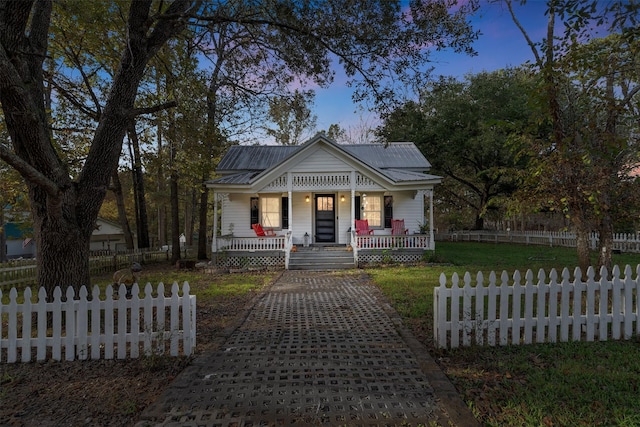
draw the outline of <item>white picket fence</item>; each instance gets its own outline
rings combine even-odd
[[[196,329],[196,297],[189,294],[189,284],[184,282],[181,296],[178,284],[174,282],[171,288],[171,296],[166,296],[163,282],[158,285],[155,294],[149,282],[144,289],[144,296],[140,297],[138,284],[134,284],[131,290],[132,296],[126,299],[126,286],[121,284],[116,294],[111,285],[107,286],[103,297],[98,286],[94,286],[90,300],[86,288],[82,286],[77,299],[73,287],[68,287],[64,298],[60,287],[55,288],[52,301],[47,303],[45,288],[39,288],[37,302],[32,301],[31,288],[24,289],[23,298],[19,299],[16,288],[11,288],[8,304],[0,304],[0,362],[13,363],[17,361],[30,362],[35,357],[36,361],[52,360],[63,360],[110,359],[138,358],[141,352],[146,355],[162,355],[168,352],[172,356],[191,355],[195,347]]]
[[[439,241],[459,241],[476,242],[499,243],[509,243],[529,245],[537,245],[555,247],[571,247],[575,248],[577,244],[577,237],[575,233],[569,232],[527,231],[523,232],[511,231],[470,230],[468,231],[441,232],[435,233],[435,239]],[[612,237],[613,241],[611,250],[626,253],[640,253],[640,234],[614,233]],[[596,232],[589,235],[589,242],[591,249],[596,250],[599,239],[599,235]]]
[[[579,268],[575,268],[573,281],[568,269],[564,268],[560,276],[553,269],[547,277],[545,270],[540,270],[536,278],[530,269],[523,278],[518,270],[513,274],[512,281],[506,271],[501,274],[499,283],[495,272],[490,272],[487,287],[482,272],[477,273],[475,287],[469,272],[465,273],[462,283],[455,272],[451,279],[451,286],[447,288],[447,278],[443,273],[440,277],[440,286],[434,289],[434,341],[438,348],[456,348],[460,346],[481,345],[510,345],[549,342],[583,341],[627,339],[640,333],[640,264],[636,268],[634,278],[631,266],[626,265],[623,278],[619,266],[613,267],[611,278],[605,268],[600,270],[600,279],[596,281],[594,268],[589,268],[584,278]]]

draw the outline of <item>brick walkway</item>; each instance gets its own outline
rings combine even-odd
[[[258,299],[243,324],[234,331],[219,351],[201,356],[174,381],[171,388],[144,412],[137,426],[267,426],[303,425],[324,426],[363,426],[474,425],[475,421],[449,383],[423,348],[402,327],[395,313],[374,288],[366,284],[366,275],[359,273],[318,273],[286,271],[276,283]]]

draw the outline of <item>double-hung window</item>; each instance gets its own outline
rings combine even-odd
[[[251,224],[260,223],[262,226],[277,229],[284,229],[288,228],[288,197],[270,196],[262,196],[258,197],[251,197],[250,202],[250,220]]]
[[[279,229],[282,228],[281,219],[281,204],[282,198],[273,196],[262,196],[260,199],[260,212],[261,224],[265,227],[270,227]]]
[[[361,197],[361,219],[367,219],[370,227],[382,227],[382,197],[378,195],[368,196],[370,195]]]

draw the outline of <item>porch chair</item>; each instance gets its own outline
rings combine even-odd
[[[357,235],[371,235],[375,232],[373,231],[375,230],[369,229],[368,220],[364,219],[366,220],[355,220],[356,234]]]
[[[258,223],[254,224],[251,225],[251,226],[255,232],[258,237],[275,237],[276,235],[272,228],[267,228],[265,229]]]
[[[408,230],[409,229],[405,228],[404,219],[400,219],[396,220],[392,219],[391,221],[392,225],[392,235],[404,235],[408,234]]]

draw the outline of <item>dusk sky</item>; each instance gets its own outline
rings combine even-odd
[[[508,10],[502,6],[483,2],[481,8],[472,20],[473,28],[481,31],[481,35],[473,46],[479,55],[472,57],[462,54],[443,52],[434,52],[432,59],[435,67],[434,76],[442,75],[462,77],[468,73],[478,73],[484,71],[491,71],[509,66],[517,66],[534,58],[522,35],[511,19]],[[376,115],[366,112],[360,113],[356,112],[357,106],[351,101],[351,90],[343,84],[344,76],[337,74],[335,83],[328,89],[316,91],[315,113],[318,117],[317,128],[325,130],[333,123],[339,123],[342,128],[356,127],[363,120],[370,125],[377,123]],[[546,34],[546,2],[542,0],[529,0],[525,6],[516,5],[516,15],[534,41],[540,40]]]

